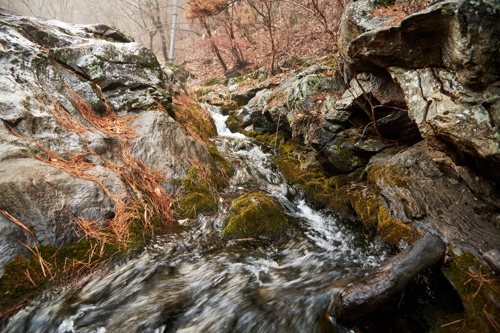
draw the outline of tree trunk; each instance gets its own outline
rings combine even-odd
[[[156,30],[159,32],[161,40],[162,46],[162,50],[164,61],[167,62],[169,58],[168,55],[167,46],[167,42],[164,29],[163,30],[163,25],[161,21],[160,12],[160,8],[157,0],[155,0],[156,10],[156,17],[154,18]]]
[[[201,22],[207,33],[207,35],[210,39],[211,47],[219,61],[221,66],[225,73],[227,70],[227,66],[224,61],[217,46],[213,40],[212,41],[212,36],[211,31],[208,25],[205,20],[201,20]]]

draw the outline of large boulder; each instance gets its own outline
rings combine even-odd
[[[339,49],[348,65],[356,71],[367,71],[394,66],[398,66],[406,68],[445,67],[456,72],[459,80],[462,84],[487,85],[498,80],[500,76],[500,52],[498,45],[500,38],[500,23],[497,19],[500,7],[496,1],[474,1],[454,0],[442,1],[424,10],[405,17],[400,23],[392,24],[394,17],[390,16],[382,17],[372,14],[377,5],[377,1],[363,0],[354,2],[347,7],[342,19],[342,32],[339,44]]]
[[[496,248],[500,242],[499,208],[498,191],[483,177],[470,169],[457,163],[451,158],[446,146],[438,146],[430,140],[421,142],[392,156],[381,153],[372,158],[366,170],[366,176],[369,185],[385,209],[392,218],[405,224],[440,236],[456,254],[470,252],[479,257],[483,253]]]
[[[397,5],[404,2],[396,0],[393,15],[382,16],[376,13],[377,1],[363,0],[351,3],[343,16],[339,50],[352,76],[359,72],[375,77],[365,89],[382,105],[391,105],[407,111],[408,119],[417,126],[422,137],[436,137],[450,145],[460,153],[462,161],[486,175],[498,185],[500,181],[499,163],[500,159],[499,109],[500,105],[500,89],[498,84],[500,77],[500,22],[498,18],[500,7],[496,1],[471,1],[455,0],[441,1],[422,11],[409,15],[400,12],[403,7]],[[404,117],[404,122],[391,128],[415,127]],[[418,135],[413,135],[411,142],[419,140]],[[396,15],[406,16],[398,22]],[[398,140],[397,135],[387,137]]]
[[[0,210],[4,210],[33,231],[39,244],[59,247],[79,238],[76,219],[95,221],[105,227],[105,221],[114,217],[116,200],[136,197],[138,192],[123,177],[125,170],[135,170],[134,179],[140,183],[140,170],[146,173],[158,182],[158,186],[168,187],[168,180],[174,177],[184,177],[190,164],[187,160],[192,157],[206,163],[213,163],[206,149],[188,134],[185,128],[172,118],[172,84],[166,77],[153,53],[116,30],[102,25],[74,25],[0,12],[0,139]],[[17,256],[29,253],[20,243],[26,240],[23,229],[2,215],[0,219],[0,275],[5,264]],[[156,195],[164,195],[165,191],[155,188]]]

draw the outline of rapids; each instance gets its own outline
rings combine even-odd
[[[219,136],[213,139],[221,153],[232,163],[236,170],[228,188],[221,195],[219,213],[215,216],[204,216],[186,225],[172,225],[169,231],[157,236],[138,256],[114,267],[95,274],[88,283],[45,295],[38,301],[22,310],[13,317],[5,332],[52,332],[63,333],[146,332],[155,333],[178,332],[284,332],[349,332],[325,314],[336,292],[354,277],[363,275],[387,259],[389,251],[382,244],[364,234],[358,227],[336,218],[334,212],[316,210],[304,200],[300,192],[287,184],[271,160],[274,150],[260,146],[252,139],[240,134],[232,134],[224,125],[225,118],[217,107],[208,106],[217,124]],[[284,209],[290,226],[288,233],[274,243],[264,239],[227,241],[220,238],[223,218],[234,198],[249,191],[261,191],[277,199]]]

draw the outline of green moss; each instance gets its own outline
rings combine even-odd
[[[455,11],[454,12],[453,8],[448,7],[444,7],[441,9],[441,13],[445,15],[454,15]]]
[[[219,79],[215,78],[211,78],[207,80],[202,84],[205,86],[212,86],[218,84],[219,84]]]
[[[249,193],[236,199],[231,207],[231,214],[227,225],[222,232],[223,238],[248,238],[261,236],[274,239],[279,237],[287,228],[287,221],[284,215],[276,203],[269,197],[259,192]]]
[[[241,118],[235,115],[231,115],[227,118],[226,123],[226,125],[229,130],[233,133],[235,133],[239,131],[241,127],[242,123],[242,122]]]
[[[217,211],[216,194],[220,189],[228,186],[228,179],[233,175],[234,170],[228,161],[220,154],[215,146],[209,144],[208,151],[215,165],[213,166],[201,163],[190,168],[187,173],[187,177],[181,181],[183,193],[174,206],[174,210],[176,218],[196,218],[200,213],[207,214],[211,214]]]
[[[328,207],[334,209],[340,214],[347,213],[350,209],[346,195],[344,186],[356,181],[360,178],[363,168],[357,169],[353,173],[346,175],[340,175],[328,176],[319,165],[304,165],[310,152],[300,149],[297,139],[285,139],[280,133],[277,137],[275,134],[258,134],[253,136],[258,140],[272,147],[277,147],[280,153],[274,158],[274,162],[278,165],[285,178],[288,182],[303,188],[307,199],[312,201],[322,207]]]
[[[220,153],[214,145],[209,145],[208,150],[211,157],[215,164],[216,169],[213,170],[214,176],[218,176],[214,173],[220,173],[222,177],[218,177],[217,188],[222,188],[228,185],[226,179],[234,175],[234,170],[232,166]]]
[[[411,209],[409,206],[408,200],[404,197],[400,195],[398,195],[398,200],[403,204],[403,208],[406,216],[409,220],[412,220],[413,218],[413,214]]]
[[[413,228],[392,217],[376,194],[369,188],[362,188],[360,187],[349,192],[349,198],[351,205],[362,222],[367,229],[374,230],[380,235],[383,241],[392,246],[397,246],[401,240],[411,243],[415,241],[416,237]]]
[[[466,332],[496,332],[492,323],[500,324],[499,320],[500,316],[500,306],[500,278],[484,268],[481,262],[471,253],[468,252],[455,258],[452,262],[442,268],[442,271],[446,277],[453,285],[460,297],[465,311],[462,322],[444,327],[437,327],[435,332],[455,332],[459,330]]]
[[[225,104],[221,106],[221,108],[222,114],[227,115],[232,111],[234,111],[240,109],[243,105],[234,100],[229,104]]]
[[[408,176],[406,171],[401,169],[394,165],[390,164],[372,164],[367,169],[367,180],[369,184],[375,185],[379,181],[384,181],[388,185],[392,187],[396,187],[408,189],[409,187],[407,181]]]
[[[204,192],[192,192],[183,197],[182,201],[181,199],[179,210],[176,212],[186,218],[196,218],[198,214],[210,214],[214,213],[217,209],[217,205],[213,197],[210,193]]]
[[[416,240],[416,234],[411,226],[407,225],[396,219],[392,217],[381,204],[378,216],[378,226],[377,233],[380,235],[384,242],[393,246],[397,246],[401,240],[402,240],[410,244]]]

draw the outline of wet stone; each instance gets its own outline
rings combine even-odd
[[[494,249],[487,252],[482,255],[482,258],[486,261],[493,271],[494,271],[498,274],[500,274],[500,252],[498,249]]]

